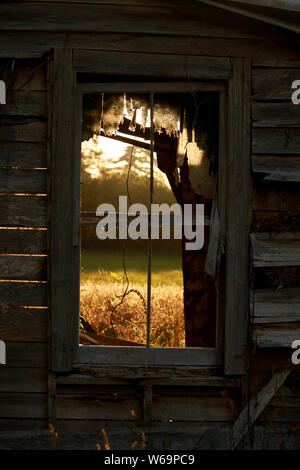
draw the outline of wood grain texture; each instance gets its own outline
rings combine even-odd
[[[152,35],[145,34],[141,31],[133,35],[128,33],[106,33],[96,32],[91,35],[87,32],[83,33],[45,32],[4,32],[0,32],[0,57],[39,58],[51,48],[60,48],[67,47],[77,49],[89,49],[111,51],[126,51],[130,52],[176,54],[227,57],[229,51],[233,56],[249,58],[257,65],[265,65],[277,67],[295,67],[300,66],[300,53],[296,36],[285,33],[273,39],[264,38],[263,44],[259,38],[241,38],[237,39],[226,37],[190,37],[187,29],[185,36],[165,35],[161,30],[154,40]]]
[[[230,69],[230,63],[227,58],[171,55],[149,54],[140,53],[140,54],[125,52],[115,52],[84,50],[74,50],[73,64],[76,70],[83,72],[98,73],[105,75],[120,74],[133,77],[158,77],[178,79],[224,79],[228,78]]]
[[[235,14],[230,13],[199,3],[187,3],[179,5],[144,5],[92,4],[87,8],[85,4],[73,4],[66,18],[66,6],[62,4],[42,4],[34,3],[20,4],[22,13],[21,17],[13,4],[5,2],[1,4],[0,15],[0,29],[7,31],[52,31],[75,32],[129,32],[133,33],[142,32],[146,34],[163,34],[186,35],[187,30],[191,36],[208,36],[212,35],[222,37],[274,37],[278,34],[278,28]]]
[[[0,168],[0,192],[5,193],[12,193],[43,194],[47,193],[47,174],[45,170],[24,170],[20,169]]]
[[[169,377],[157,377],[157,372],[153,371],[148,378],[141,376],[140,377],[136,376],[136,382],[143,386],[148,384],[152,386],[199,387],[215,387],[213,388],[239,387],[240,383],[239,379],[233,378],[213,376],[183,377],[172,377],[172,371],[169,371]],[[118,378],[115,370],[115,376],[109,376],[109,372],[101,378],[94,375],[82,374],[78,373],[70,374],[67,376],[59,376],[57,379],[57,384],[74,385],[119,385],[128,383],[128,384],[132,383],[132,377],[130,377],[130,367],[127,367],[128,375],[126,380],[124,371]],[[181,375],[185,372],[182,370]]]
[[[47,393],[47,378],[48,372],[46,368],[42,369],[36,368],[12,368],[6,367],[0,369],[0,392],[16,392],[20,393],[23,392],[27,392],[33,395],[39,392]]]
[[[6,99],[6,104],[0,107],[0,116],[35,116],[44,117],[46,114],[46,93],[43,91],[22,91],[12,90],[7,92]]]
[[[47,277],[46,274],[47,257],[31,256],[22,256],[4,255],[0,255],[0,280],[34,280],[45,281]]]
[[[0,392],[0,416],[3,418],[29,418],[34,419],[47,417],[47,393],[29,393],[7,392]]]
[[[247,361],[247,330],[248,288],[249,284],[248,273],[248,239],[250,202],[249,198],[250,182],[250,63],[241,59],[232,59],[233,68],[232,75],[229,85],[229,145],[227,169],[227,183],[226,206],[227,221],[226,238],[226,277],[225,322],[225,371],[227,375],[245,373]]]
[[[255,422],[282,385],[285,381],[291,372],[291,367],[286,369],[282,370],[275,373],[270,380],[257,394],[251,397],[249,403],[242,410],[238,418],[233,424],[231,432],[227,437],[227,444],[230,449],[235,449],[249,430],[249,426]],[[222,443],[222,449],[224,444]]]
[[[148,366],[170,366],[183,365],[195,363],[199,366],[208,367],[216,366],[216,350],[212,348],[166,348],[162,354],[161,350],[158,348],[122,347],[80,346],[77,350],[74,356],[74,363],[78,365],[109,365],[113,364],[117,365],[136,365],[142,362]]]
[[[141,399],[137,400],[135,393],[123,395],[118,391],[117,395],[101,393],[94,391],[91,393],[57,393],[57,407],[56,411],[57,415],[57,419],[79,419],[92,420],[96,419],[115,420],[127,420],[133,422],[141,419]],[[132,417],[131,410],[135,410],[136,418]]]
[[[1,195],[0,202],[0,226],[5,227],[46,227],[46,210],[47,202],[46,197],[32,196],[7,196]]]
[[[0,137],[1,141],[26,142],[46,142],[46,126],[44,122],[35,117],[27,116],[8,116],[4,118],[4,121],[0,129]]]
[[[267,267],[282,266],[300,266],[300,233],[282,233],[278,234],[258,233],[252,233],[250,235],[253,252],[253,263],[255,267],[262,267],[269,266]]]
[[[0,321],[1,339],[5,341],[16,341],[37,342],[46,341],[47,337],[48,309],[7,307],[0,307]]]
[[[268,102],[269,103],[256,101],[252,103],[251,112],[253,121],[252,125],[255,127],[300,127],[300,116],[299,107],[293,104],[291,101],[287,102],[276,103]],[[300,77],[300,70],[299,75]]]
[[[36,143],[4,142],[0,141],[0,166],[5,167],[33,168],[46,168],[46,146],[42,143]]]
[[[51,108],[52,113],[49,117],[52,128],[52,145],[50,152],[52,172],[50,211],[51,232],[50,237],[50,254],[49,258],[51,286],[51,314],[52,364],[52,371],[66,371],[72,369],[72,359],[75,341],[78,337],[78,324],[76,316],[79,302],[79,288],[76,281],[79,269],[75,262],[75,252],[79,248],[73,246],[74,188],[74,165],[75,105],[75,77],[72,66],[72,50],[68,49],[54,50],[54,57],[49,74],[49,92],[55,106]],[[61,210],[62,201],[64,201],[64,211]]]
[[[46,301],[46,292],[47,286],[43,283],[15,282],[0,282],[0,305],[9,306],[47,306]]]
[[[300,322],[291,323],[293,322],[288,323],[284,322],[285,323],[267,324],[263,324],[255,325],[253,329],[253,340],[258,348],[291,348],[292,343],[300,338]]]
[[[177,366],[173,365],[169,367],[161,366],[147,366],[149,365],[136,365],[121,367],[117,365],[111,365],[89,366],[80,365],[74,369],[74,373],[88,375],[97,379],[111,378],[121,380],[129,380],[134,383],[135,379],[139,380],[155,379],[159,380],[170,379],[174,380],[183,378],[192,379],[196,379],[211,376],[215,373],[215,369],[201,366],[190,366],[185,364],[184,366]]]
[[[9,341],[6,343],[7,347],[7,367],[30,368],[48,368],[48,346],[46,342],[39,342]]]
[[[153,400],[152,385],[148,384],[146,384],[143,389],[143,403],[142,407],[143,423],[146,426],[151,425],[152,419],[152,404]]]
[[[300,154],[300,128],[287,128],[283,129],[269,128],[254,128],[252,131],[252,153],[260,153],[273,155],[275,154],[298,155]]]
[[[0,254],[46,254],[47,230],[9,229],[0,229]]]
[[[36,431],[32,432],[32,429],[40,429],[41,434],[48,435],[49,437],[49,429],[47,425],[47,420],[43,419],[20,419],[14,418],[12,419],[0,418],[0,428],[1,436],[1,441],[4,446],[4,435],[8,436],[8,432],[9,434],[8,441],[11,437],[11,442],[14,442],[13,446],[17,449],[24,449],[28,443],[28,435],[33,436]],[[21,433],[22,437],[16,438],[16,434]],[[31,443],[28,448],[32,448],[32,441],[30,437]],[[37,438],[37,442],[39,443],[39,438]],[[22,442],[22,438],[24,439]],[[22,429],[22,431],[19,430]]]
[[[283,156],[272,156],[256,155],[252,155],[252,171],[260,177],[265,181],[270,181],[293,182],[300,183],[300,157],[295,156],[291,157]]]
[[[108,420],[127,420],[133,422],[141,420],[142,414],[142,394],[137,394],[135,390],[124,392],[120,388],[115,390],[115,394],[98,390],[90,390],[66,393],[57,392],[57,419],[75,419],[80,420],[84,419],[97,420],[105,419]],[[189,422],[202,421],[210,421],[218,422],[231,421],[234,416],[234,407],[230,407],[229,402],[220,395],[212,397],[192,395],[178,396],[165,396],[156,391],[153,396],[152,409],[152,416],[153,422],[165,422],[169,420]],[[133,410],[136,417],[132,415],[131,410]]]
[[[298,200],[299,194],[298,184],[284,181],[260,181],[255,179],[253,184],[252,195],[252,209],[255,211],[266,211],[268,212],[273,211],[275,216],[277,211],[277,218],[281,211],[289,211],[297,213],[299,210],[299,204]],[[276,230],[275,226],[272,230]],[[266,217],[267,213],[263,216]]]
[[[36,61],[25,62],[17,63],[16,69],[16,73],[15,77],[13,81],[8,83],[8,91],[22,91],[27,93],[32,92],[46,92],[46,75],[45,70],[46,58]]]
[[[288,289],[255,289],[254,305],[251,305],[253,320],[255,324],[282,323],[295,323],[300,321],[300,289],[294,288]]]
[[[230,422],[235,418],[234,399],[228,400],[221,397],[200,397],[188,395],[184,397],[176,397],[172,396],[168,397],[155,397],[154,394],[152,409],[152,417],[153,421],[178,420],[186,422],[201,421]]]
[[[293,81],[298,80],[300,71],[299,68],[261,68],[253,69],[252,76],[252,80],[253,98],[256,100],[267,100],[271,101],[282,100],[290,101],[293,90],[291,87]]]
[[[258,422],[261,425],[267,426],[270,420],[277,429],[281,423],[282,424],[289,423],[289,429],[295,429],[299,420],[300,416],[299,412],[300,406],[300,401],[298,397],[284,397],[278,396],[274,397],[272,401],[262,414]],[[289,445],[290,448],[296,448],[295,443],[293,447]],[[290,432],[290,439],[294,435]]]

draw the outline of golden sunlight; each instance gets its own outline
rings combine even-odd
[[[91,139],[82,142],[82,162],[86,171],[92,179],[100,178],[102,170],[111,170],[112,172],[121,174],[126,172],[128,167],[128,151],[132,153],[132,161],[131,172],[138,176],[145,177],[149,177],[150,173],[150,151],[138,147],[132,146],[122,142],[106,137],[94,135]],[[158,185],[169,187],[169,184],[166,175],[158,169],[157,164],[156,153],[154,153],[154,180]]]

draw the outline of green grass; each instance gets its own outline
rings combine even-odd
[[[115,280],[122,279],[123,275],[123,259],[121,250],[99,251],[92,249],[82,251],[81,260],[81,281],[84,282],[88,280],[96,280],[98,271],[103,270],[111,273],[111,278]],[[154,286],[175,284],[181,287],[183,282],[182,278],[181,259],[180,253],[165,253],[161,250],[155,250],[152,255],[152,285]],[[127,252],[125,260],[127,273],[130,283],[141,285],[147,284],[147,253],[135,252]]]

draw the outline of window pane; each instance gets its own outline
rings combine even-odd
[[[171,227],[169,237],[163,220],[159,219],[158,227],[152,228],[158,221],[146,216],[138,225],[139,211],[135,217],[124,219],[124,215],[132,204],[142,204],[140,212],[150,214],[150,128],[150,104],[149,94],[118,93],[96,93],[83,96],[82,168],[81,195],[82,226],[81,283],[81,318],[82,324],[97,344],[126,345],[145,345],[147,337],[147,256],[148,236],[156,234],[152,243],[151,326],[150,346],[161,347],[214,347],[216,343],[216,321],[217,295],[214,279],[204,272],[209,238],[209,226],[205,227],[204,246],[198,247],[198,236],[190,239],[191,229],[196,235],[194,223],[198,205],[203,205],[205,216],[209,217],[216,188],[216,178],[218,167],[219,98],[217,93],[167,93],[154,95],[154,204],[166,204],[170,213],[172,205],[177,205],[181,211],[183,222],[185,205],[189,205],[193,219],[189,233],[184,225],[180,225],[181,239],[174,239],[178,219],[170,217]],[[112,204],[117,228],[111,229],[102,223],[102,233],[108,238],[99,240],[96,235],[96,226],[101,225],[95,215],[98,204]],[[120,204],[120,196],[126,197],[126,206]],[[84,336],[82,332],[81,341],[87,341]],[[102,215],[102,222],[106,215],[105,210]]]

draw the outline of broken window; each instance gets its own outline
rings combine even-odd
[[[219,149],[219,93],[211,91],[194,91],[189,93],[181,91],[147,92],[132,92],[125,86],[117,92],[108,90],[83,94],[82,115],[81,216],[81,295],[80,304],[81,344],[94,344],[118,346],[175,347],[216,347],[217,291],[214,278],[206,271],[207,255],[210,237],[210,224],[217,184]],[[127,239],[99,240],[96,236],[96,228],[101,218],[96,216],[96,208],[103,203],[112,204],[116,209],[117,236],[124,221],[124,213],[119,210],[119,199],[120,195],[128,197],[128,205],[144,204],[151,216],[151,204],[177,204],[183,209],[185,204],[190,204],[194,215],[197,204],[204,204],[204,247],[196,250],[187,249],[187,240],[182,226],[182,239],[174,239],[175,225],[170,228],[170,239],[162,239],[162,227],[160,223],[160,240],[153,240],[149,237],[136,240]],[[131,221],[127,213],[126,228]],[[151,218],[149,218],[148,234],[151,227]]]

